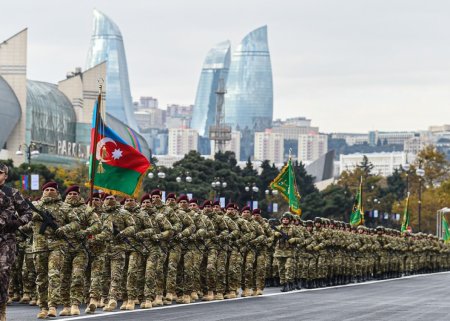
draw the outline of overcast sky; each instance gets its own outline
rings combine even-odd
[[[79,0],[75,1],[51,0],[3,0],[0,6],[0,41],[5,40],[24,28],[28,27],[28,78],[55,83],[65,78],[65,73],[77,66],[84,67],[92,30],[92,8],[97,8],[116,22],[124,38],[132,94],[135,101],[141,96],[157,97],[162,108],[171,103],[193,104],[203,61],[208,50],[217,43],[229,39],[234,49],[247,33],[263,25],[267,25],[273,72],[274,94],[274,118],[304,116],[312,119],[312,124],[324,132],[366,132],[370,130],[425,130],[430,125],[450,123],[450,1],[424,0],[198,0]]]

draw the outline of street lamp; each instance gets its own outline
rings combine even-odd
[[[156,175],[157,179],[157,185],[158,189],[160,187],[159,183],[161,182],[159,181],[165,179],[166,175],[164,172],[160,171],[159,173],[158,171]],[[148,176],[149,179],[153,179],[155,178],[155,174],[153,172],[149,172],[147,176]]]
[[[28,181],[31,182],[31,176],[30,178],[31,170],[31,158],[32,156],[36,156],[40,154],[39,149],[38,151],[37,146],[35,143],[31,142],[29,145],[24,143],[20,145],[19,146],[18,150],[16,151],[16,155],[21,156],[24,154],[21,149],[22,149],[22,145],[23,146],[26,153],[27,163],[28,161],[28,167],[27,171]]]
[[[190,172],[186,172],[185,174],[184,181],[184,191],[186,195],[187,193],[187,183],[191,183],[192,182],[192,178],[189,173]],[[176,182],[179,183],[180,183],[184,180],[183,179],[181,176],[177,176],[176,178]]]
[[[422,198],[422,184],[423,176],[425,175],[425,171],[421,168],[419,168],[416,170],[416,174],[419,178],[419,189],[418,212],[418,230],[421,231],[421,212],[422,202],[421,204]]]
[[[409,189],[409,176],[410,164],[408,163],[402,164],[401,168],[405,171],[406,179],[406,193],[408,193]]]
[[[212,183],[211,181],[211,185],[214,190],[214,192],[216,195],[216,189],[217,191],[218,189],[218,197],[220,200],[222,188],[225,189],[227,186],[227,182],[223,181],[223,178],[215,177],[213,181]],[[215,195],[214,194],[214,198],[217,196]]]

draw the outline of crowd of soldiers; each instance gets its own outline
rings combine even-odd
[[[295,215],[284,213],[280,219],[264,219],[260,209],[240,208],[232,202],[222,209],[219,202],[205,201],[199,206],[197,200],[169,193],[163,203],[161,190],[155,190],[138,200],[127,196],[120,201],[114,195],[94,193],[92,199],[84,201],[78,186],[70,186],[61,198],[56,182],[48,182],[43,186],[41,199],[34,202],[32,219],[29,223],[20,227],[16,234],[18,240],[17,257],[8,289],[9,300],[39,306],[38,319],[58,316],[57,306],[61,306],[60,316],[79,315],[81,304],[87,303],[85,313],[94,313],[99,307],[106,311],[144,309],[170,304],[174,302],[187,304],[199,300],[207,301],[261,295],[266,286],[280,286],[283,292],[304,288],[312,288],[397,277],[417,273],[435,272],[449,269],[450,264],[450,246],[432,235],[403,233],[381,227],[370,229],[363,226],[353,227],[346,223],[318,217],[304,222]]]

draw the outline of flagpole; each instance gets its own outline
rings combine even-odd
[[[90,168],[91,166],[90,177],[90,196],[89,205],[92,206],[92,202],[94,187],[95,172],[96,154],[97,147],[98,141],[98,135],[97,135],[100,122],[100,118],[101,112],[100,114],[101,107],[102,95],[103,79],[99,79],[99,92],[97,100],[97,105],[95,119],[94,135],[92,144],[93,144],[92,148],[90,149],[92,150]]]

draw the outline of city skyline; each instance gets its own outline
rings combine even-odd
[[[64,78],[66,72],[84,64],[92,27],[92,12],[95,6],[115,21],[122,31],[128,62],[132,99],[150,95],[159,99],[161,107],[173,103],[186,105],[194,103],[199,74],[205,54],[217,42],[228,39],[235,45],[251,30],[267,24],[270,31],[269,37],[274,83],[274,119],[301,116],[309,117],[324,132],[366,132],[370,130],[425,130],[428,126],[450,123],[450,119],[445,117],[450,100],[450,46],[446,40],[450,35],[450,23],[446,17],[450,5],[442,1],[421,2],[417,1],[368,1],[363,3],[353,0],[338,4],[332,1],[286,1],[262,4],[258,1],[236,2],[214,5],[208,10],[200,10],[209,2],[197,0],[188,3],[173,0],[162,3],[134,2],[132,7],[106,1],[93,1],[60,5],[56,1],[43,0],[38,7],[31,7],[26,1],[4,3],[0,18],[2,22],[1,39],[7,39],[25,27],[29,27],[28,78],[55,83]],[[257,5],[259,14],[254,14]]]

